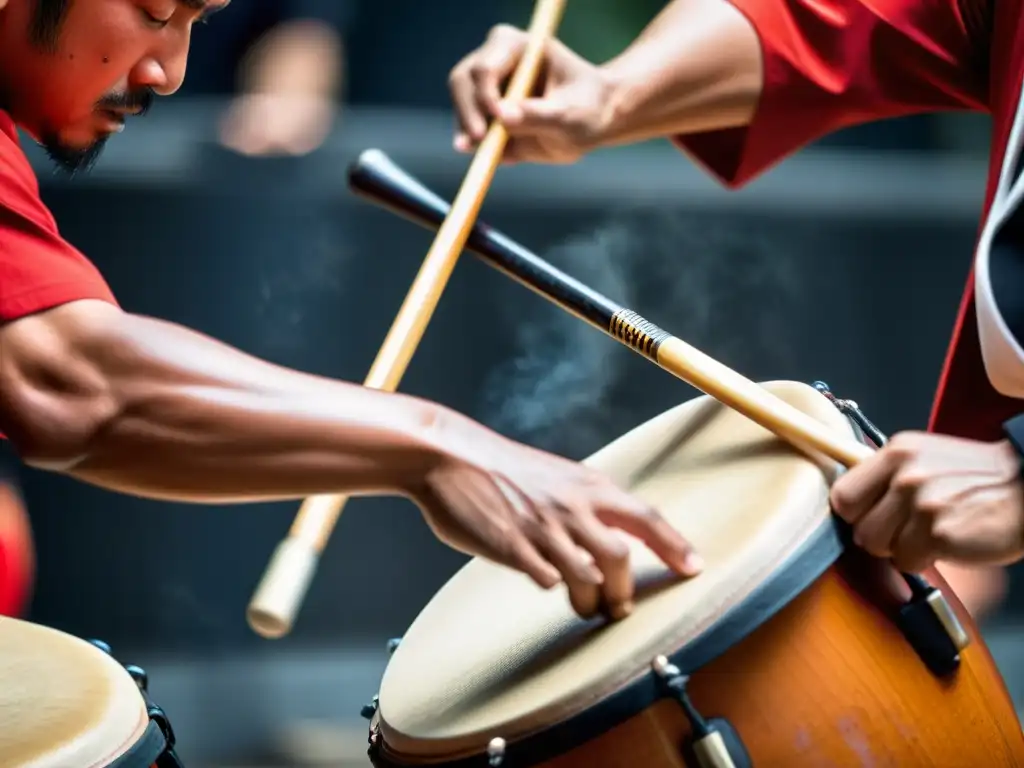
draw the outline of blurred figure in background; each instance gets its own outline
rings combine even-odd
[[[17,475],[18,461],[6,440],[0,440],[0,616],[21,617],[26,614],[31,596],[35,573],[35,551],[30,524],[23,500]]]
[[[317,149],[327,137],[338,115],[345,81],[345,35],[355,7],[354,0],[246,0],[218,15],[216,29],[193,31],[188,71],[181,93],[193,96],[233,96],[221,120],[220,139],[225,146],[249,156],[304,155]]]

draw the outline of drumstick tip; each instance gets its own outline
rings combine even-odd
[[[291,631],[298,610],[303,601],[318,564],[319,554],[312,545],[304,541],[289,537],[279,543],[246,611],[247,622],[254,632],[267,639],[279,639]]]

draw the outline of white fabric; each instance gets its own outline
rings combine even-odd
[[[1021,152],[1024,134],[1024,99],[1020,97],[1011,133],[1004,155],[997,190],[980,238],[975,260],[975,288],[976,310],[980,341],[986,373],[992,386],[1004,396],[1024,399],[1024,349],[1009,329],[995,301],[990,275],[990,258],[992,241],[999,228],[1021,203],[1024,196],[1024,173],[1014,180],[1013,173]]]

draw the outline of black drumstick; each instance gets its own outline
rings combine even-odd
[[[488,264],[639,353],[675,375],[805,451],[818,451],[849,468],[871,455],[874,450],[861,442],[833,431],[820,422],[630,310],[577,281],[505,235],[478,221],[467,239],[467,248]],[[349,168],[349,186],[356,194],[430,229],[438,229],[447,215],[450,205],[402,169],[380,150],[366,150]]]
[[[524,247],[479,220],[471,231],[465,247],[491,266],[603,331],[608,332],[615,315],[628,310],[561,271]],[[383,151],[372,149],[363,152],[349,168],[348,175],[350,189],[369,201],[394,212],[431,230],[438,228],[447,216],[450,205],[409,174],[400,168]]]

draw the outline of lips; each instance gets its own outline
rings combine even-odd
[[[98,113],[100,117],[107,125],[108,130],[112,132],[121,132],[125,129],[126,114],[118,111],[106,109],[101,109]]]

